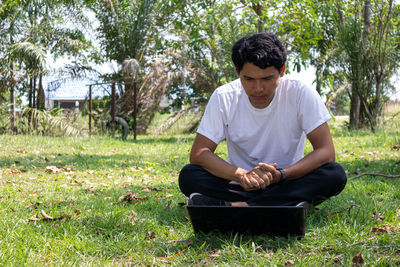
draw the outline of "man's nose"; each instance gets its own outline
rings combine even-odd
[[[259,92],[263,91],[263,84],[261,80],[256,80],[255,88],[257,92]]]

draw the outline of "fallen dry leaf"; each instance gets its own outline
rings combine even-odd
[[[76,215],[80,215],[81,213],[79,210],[75,209],[74,212]]]
[[[287,266],[291,266],[295,264],[293,260],[285,260],[285,261],[284,265]]]
[[[382,221],[384,220],[384,216],[380,215],[382,214],[378,212],[374,212],[371,216],[373,218],[379,220],[377,221]]]
[[[133,218],[137,217],[137,213],[134,211],[133,210],[129,216],[129,218]]]
[[[212,252],[209,256],[211,258],[221,257],[220,256],[220,250],[216,250]]]
[[[137,219],[137,213],[134,211],[132,211],[129,216],[129,220],[132,225],[134,225]]]
[[[392,232],[393,228],[392,226],[388,225],[383,225],[382,228],[372,228],[372,233],[388,233]]]
[[[46,214],[44,210],[41,210],[40,212],[43,217],[43,220],[51,220],[51,221],[64,219],[68,219],[72,216],[70,215],[63,215],[56,217],[52,217]]]
[[[38,215],[36,214],[34,215],[29,218],[28,217],[28,221],[39,221],[40,220]]]
[[[326,257],[326,262],[330,262],[328,261],[333,260],[334,263],[338,263],[341,261],[339,260],[345,257],[345,254],[339,254],[337,255],[336,255],[332,258],[328,257],[327,259]]]
[[[77,180],[72,180],[70,184],[73,185],[80,185],[80,187],[83,183]]]
[[[154,239],[155,237],[155,232],[147,232],[146,235],[146,240]]]
[[[400,145],[393,145],[392,144],[391,149],[398,150],[400,149]]]
[[[47,166],[45,170],[47,172],[53,174],[64,172],[68,173],[73,172],[73,169],[71,168],[67,168],[60,166]]]
[[[185,249],[184,249],[179,252],[171,256],[167,257],[161,257],[159,258],[161,261],[168,260],[172,259],[180,255],[187,250]]]
[[[129,202],[133,201],[137,202],[136,201],[145,199],[148,197],[140,197],[135,193],[131,191],[127,191],[126,195],[124,195],[120,197],[119,196],[118,203],[119,203],[123,201],[127,201]]]
[[[54,218],[46,214],[44,210],[41,210],[40,212],[44,219],[47,220],[54,220]]]
[[[12,175],[16,175],[20,173],[26,172],[26,170],[12,169],[14,170],[9,170],[9,174]]]
[[[353,258],[352,261],[352,265],[355,266],[361,265],[364,264],[365,261],[363,255],[361,253],[357,253]]]
[[[89,187],[85,189],[88,191],[93,192],[94,191],[94,187],[93,186],[89,186]]]

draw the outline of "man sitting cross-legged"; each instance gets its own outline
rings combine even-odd
[[[318,204],[332,196],[339,194],[346,185],[346,176],[342,167],[335,162],[335,154],[333,142],[327,122],[331,117],[316,91],[297,80],[284,78],[287,54],[283,44],[274,34],[258,33],[243,38],[236,42],[232,49],[232,58],[238,79],[224,85],[216,89],[209,100],[190,153],[190,163],[182,168],[179,178],[180,190],[189,198],[189,204],[198,205],[260,206],[273,205],[296,205],[304,203]],[[214,153],[217,146],[223,139],[227,142],[228,157],[224,160]],[[314,151],[304,156],[305,137],[310,141]]]

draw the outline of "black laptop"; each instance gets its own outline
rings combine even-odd
[[[246,233],[252,235],[289,236],[304,236],[305,232],[305,214],[304,207],[298,206],[256,206],[242,207],[220,206],[209,206],[187,205],[187,208],[195,234],[200,232],[207,233],[213,231],[218,231],[224,233]]]

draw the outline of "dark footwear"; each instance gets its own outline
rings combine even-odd
[[[192,205],[211,206],[227,206],[226,202],[222,200],[220,200],[210,197],[203,195],[199,193],[192,193],[189,197],[189,199],[187,205],[193,206]]]
[[[311,211],[313,207],[312,207],[311,203],[307,201],[303,201],[296,205],[298,207],[303,207],[304,209],[304,211],[305,215],[309,214]]]

